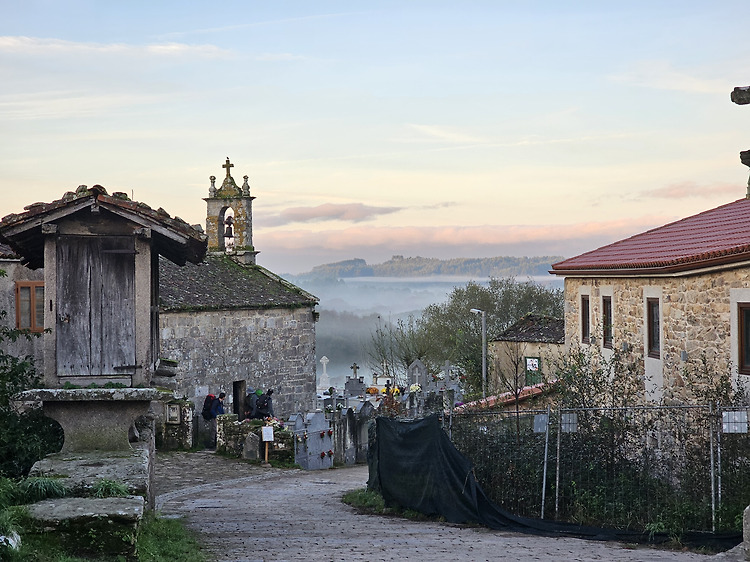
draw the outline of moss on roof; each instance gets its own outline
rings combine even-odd
[[[202,263],[196,264],[188,263],[181,267],[163,258],[159,258],[160,309],[166,311],[278,308],[293,308],[316,305],[319,299],[302,289],[275,275],[261,266],[239,264],[226,255],[208,254]]]
[[[529,313],[520,319],[514,324],[498,336],[494,341],[530,342],[549,343],[553,343],[560,344],[564,343],[564,321],[563,319]]]

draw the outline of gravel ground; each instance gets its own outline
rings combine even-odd
[[[412,521],[399,518],[360,514],[340,501],[344,492],[365,487],[368,475],[366,466],[317,471],[267,469],[206,451],[195,453],[158,453],[154,481],[157,508],[163,516],[181,516],[197,534],[210,558],[219,562],[274,561],[442,561],[456,559],[471,561],[495,560],[656,561],[738,561],[744,559],[738,550],[714,556],[627,546],[622,544],[567,538],[549,538],[441,523]]]

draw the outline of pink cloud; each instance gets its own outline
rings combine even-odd
[[[257,232],[255,241],[260,252],[259,263],[277,271],[297,273],[311,269],[315,265],[353,258],[362,258],[371,263],[380,263],[395,254],[436,258],[551,255],[570,257],[670,222],[676,218],[648,216],[637,219],[558,225],[529,226],[513,225],[409,227],[377,227],[354,226],[338,230],[313,231],[305,229]]]
[[[286,209],[280,212],[276,218],[271,220],[272,224],[287,224],[293,222],[317,222],[329,220],[338,220],[354,222],[361,222],[382,215],[398,212],[401,207],[384,207],[370,206],[359,203],[352,203],[348,204],[325,204],[312,207],[295,207]]]
[[[672,199],[682,199],[694,197],[713,197],[717,195],[735,195],[739,192],[737,185],[732,183],[719,183],[704,185],[700,185],[694,182],[687,181],[670,184],[660,188],[642,192],[641,195],[645,197]]]

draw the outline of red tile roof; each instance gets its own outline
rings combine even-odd
[[[739,200],[628,238],[552,265],[551,273],[558,275],[587,274],[624,275],[670,273],[694,270],[719,265],[731,264],[750,260],[750,199],[743,198]]]

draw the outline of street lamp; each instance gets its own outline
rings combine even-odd
[[[486,397],[487,367],[487,352],[486,329],[486,313],[482,310],[473,308],[469,311],[474,314],[481,314],[482,340],[482,396],[484,400]]]

